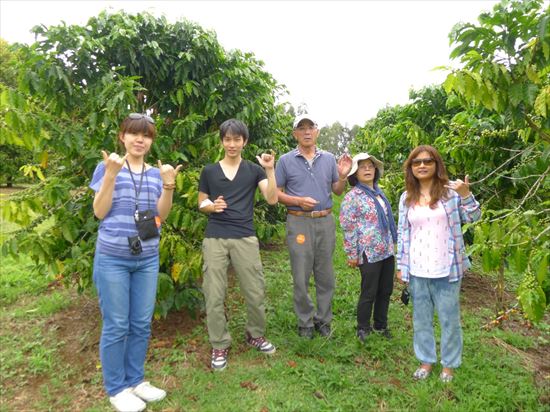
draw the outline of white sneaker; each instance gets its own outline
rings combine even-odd
[[[159,401],[165,398],[166,394],[164,390],[158,388],[145,381],[133,388],[133,394],[140,398],[142,400],[147,402]]]
[[[146,408],[146,404],[139,398],[133,394],[132,388],[127,388],[114,396],[109,398],[111,403],[115,409],[119,412],[138,412],[142,411]]]

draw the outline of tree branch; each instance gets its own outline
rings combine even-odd
[[[537,133],[540,135],[543,140],[549,143],[550,143],[550,135],[545,132],[542,128],[532,121],[532,119],[528,116],[530,115],[525,114],[525,118],[530,127]]]

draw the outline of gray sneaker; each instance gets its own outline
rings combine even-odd
[[[332,332],[331,327],[329,323],[323,323],[317,322],[315,323],[314,324],[315,330],[323,337],[330,337]]]
[[[374,329],[374,331],[387,339],[391,339],[392,337],[392,335],[389,329],[387,328],[383,328],[385,329]]]
[[[314,329],[313,327],[298,327],[298,333],[300,337],[308,338],[309,339],[313,339]]]
[[[372,332],[372,329],[370,328],[358,328],[356,334],[360,342],[364,343],[366,341],[368,334],[369,336]]]

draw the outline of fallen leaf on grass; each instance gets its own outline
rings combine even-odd
[[[166,348],[171,347],[171,342],[168,340],[153,340],[150,345],[153,348]]]
[[[325,395],[320,391],[315,391],[314,394],[315,397],[319,399],[325,399]]]
[[[289,367],[294,368],[296,368],[297,367],[297,363],[294,361],[288,361],[287,363]]]
[[[244,381],[240,383],[240,385],[243,389],[244,388],[254,391],[254,390],[258,389],[258,385],[253,382],[249,381]]]

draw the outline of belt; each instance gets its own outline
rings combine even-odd
[[[319,211],[307,211],[287,210],[287,213],[291,215],[298,216],[313,218],[319,218],[324,217],[330,214],[331,214],[332,210],[331,208]]]

